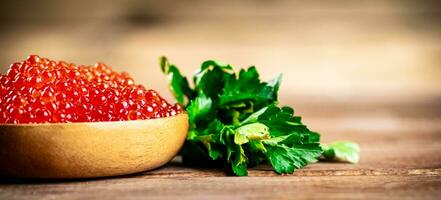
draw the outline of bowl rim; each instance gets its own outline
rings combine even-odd
[[[3,127],[36,127],[57,126],[68,126],[89,125],[106,125],[104,124],[112,125],[132,123],[137,123],[157,121],[167,119],[171,119],[180,117],[188,114],[188,113],[184,111],[182,112],[172,116],[156,118],[147,119],[139,120],[133,120],[117,121],[113,121],[93,122],[67,122],[47,123],[24,123],[20,124],[6,123],[0,123],[0,128]]]

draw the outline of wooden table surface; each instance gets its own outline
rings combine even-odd
[[[0,180],[0,199],[10,200],[17,199],[131,199],[321,199],[438,199],[441,194],[441,118],[440,101],[428,101],[402,104],[365,105],[361,108],[354,104],[334,104],[326,113],[337,113],[332,116],[319,116],[321,109],[316,106],[299,105],[309,116],[307,122],[321,132],[325,142],[337,139],[346,139],[358,142],[361,147],[361,160],[358,165],[322,162],[310,165],[303,169],[298,170],[292,175],[277,175],[267,166],[261,166],[251,169],[248,177],[227,177],[221,169],[191,168],[182,165],[178,158],[160,169],[133,175],[112,178],[70,181],[45,181]]]

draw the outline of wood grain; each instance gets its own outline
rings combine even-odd
[[[188,118],[186,113],[170,117],[155,119],[133,121],[80,123],[34,124],[12,124],[0,125],[0,173],[0,177],[19,178],[88,178],[123,175],[145,171],[159,167],[170,161],[178,152],[184,143],[188,128]]]
[[[81,199],[210,199],[318,199],[345,199],[349,198],[360,199],[436,199],[440,192],[441,183],[439,175],[429,175],[390,175],[372,176],[368,175],[350,176],[290,176],[268,177],[182,177],[178,176],[168,177],[157,177],[141,176],[80,182],[56,183],[31,183],[12,185],[2,185],[0,195],[1,199]]]

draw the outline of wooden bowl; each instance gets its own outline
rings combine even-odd
[[[173,158],[182,146],[186,137],[188,126],[188,114],[180,114],[172,117],[145,120],[113,122],[69,123],[47,124],[24,124],[18,125],[6,124],[0,125],[0,177],[19,178],[46,178],[50,179],[61,178],[86,178],[124,175],[153,169],[162,166]]]

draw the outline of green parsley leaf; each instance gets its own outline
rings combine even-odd
[[[302,123],[300,116],[296,116],[293,108],[278,105],[278,93],[282,76],[280,75],[271,81],[267,82],[261,81],[257,70],[254,66],[247,69],[241,69],[237,75],[232,66],[222,64],[212,60],[205,61],[193,77],[194,88],[191,88],[186,78],[181,75],[177,67],[169,63],[165,56],[161,60],[161,69],[168,77],[170,88],[179,103],[185,107],[189,116],[190,129],[185,143],[180,153],[183,157],[184,163],[196,165],[229,166],[229,170],[238,176],[244,176],[248,174],[247,168],[264,162],[270,163],[276,173],[293,173],[295,169],[301,168],[310,163],[316,162],[318,158],[322,156],[323,151],[320,145],[320,134],[309,130],[307,126]],[[346,145],[331,144],[322,146],[325,151],[324,156],[335,160],[354,161],[354,156]]]
[[[269,131],[268,127],[263,124],[259,123],[252,123],[254,124],[249,124],[241,126],[234,131],[236,131],[235,135],[234,142],[239,145],[247,143],[251,140],[260,140],[269,138]]]
[[[194,93],[190,88],[187,80],[174,65],[171,65],[166,57],[161,57],[160,60],[160,65],[163,72],[164,73],[168,75],[168,79],[170,84],[170,88],[176,98],[179,104],[186,105],[186,98],[190,98],[190,99],[194,97]]]
[[[358,163],[359,159],[359,153],[360,149],[358,145],[358,144],[352,142],[344,141],[339,141],[329,144],[323,144],[321,145],[324,151],[323,153],[323,157],[327,160],[332,161],[347,162],[352,163]]]
[[[280,174],[283,173],[289,173],[289,174],[293,173],[295,169],[298,169],[303,167],[310,163],[317,161],[317,157],[321,155],[322,151],[319,145],[310,144],[302,145],[297,145],[290,147],[286,146],[282,144],[282,145],[266,145],[267,152],[266,156],[267,156],[271,164],[276,172]]]
[[[214,120],[215,115],[213,115],[214,110],[213,105],[212,99],[207,97],[203,94],[201,94],[190,101],[190,103],[187,109],[189,117],[190,124],[192,127],[190,128],[196,128],[198,123],[198,122],[203,121],[203,122],[210,121]]]
[[[239,77],[230,76],[226,78],[226,82],[224,87],[223,92],[220,96],[220,106],[223,107],[239,102],[247,101],[251,101],[255,107],[260,108],[269,103],[277,101],[277,93],[279,88],[279,84],[281,76],[276,79],[270,83],[260,82],[259,75],[255,67],[251,67],[246,70],[242,69],[239,73]]]

